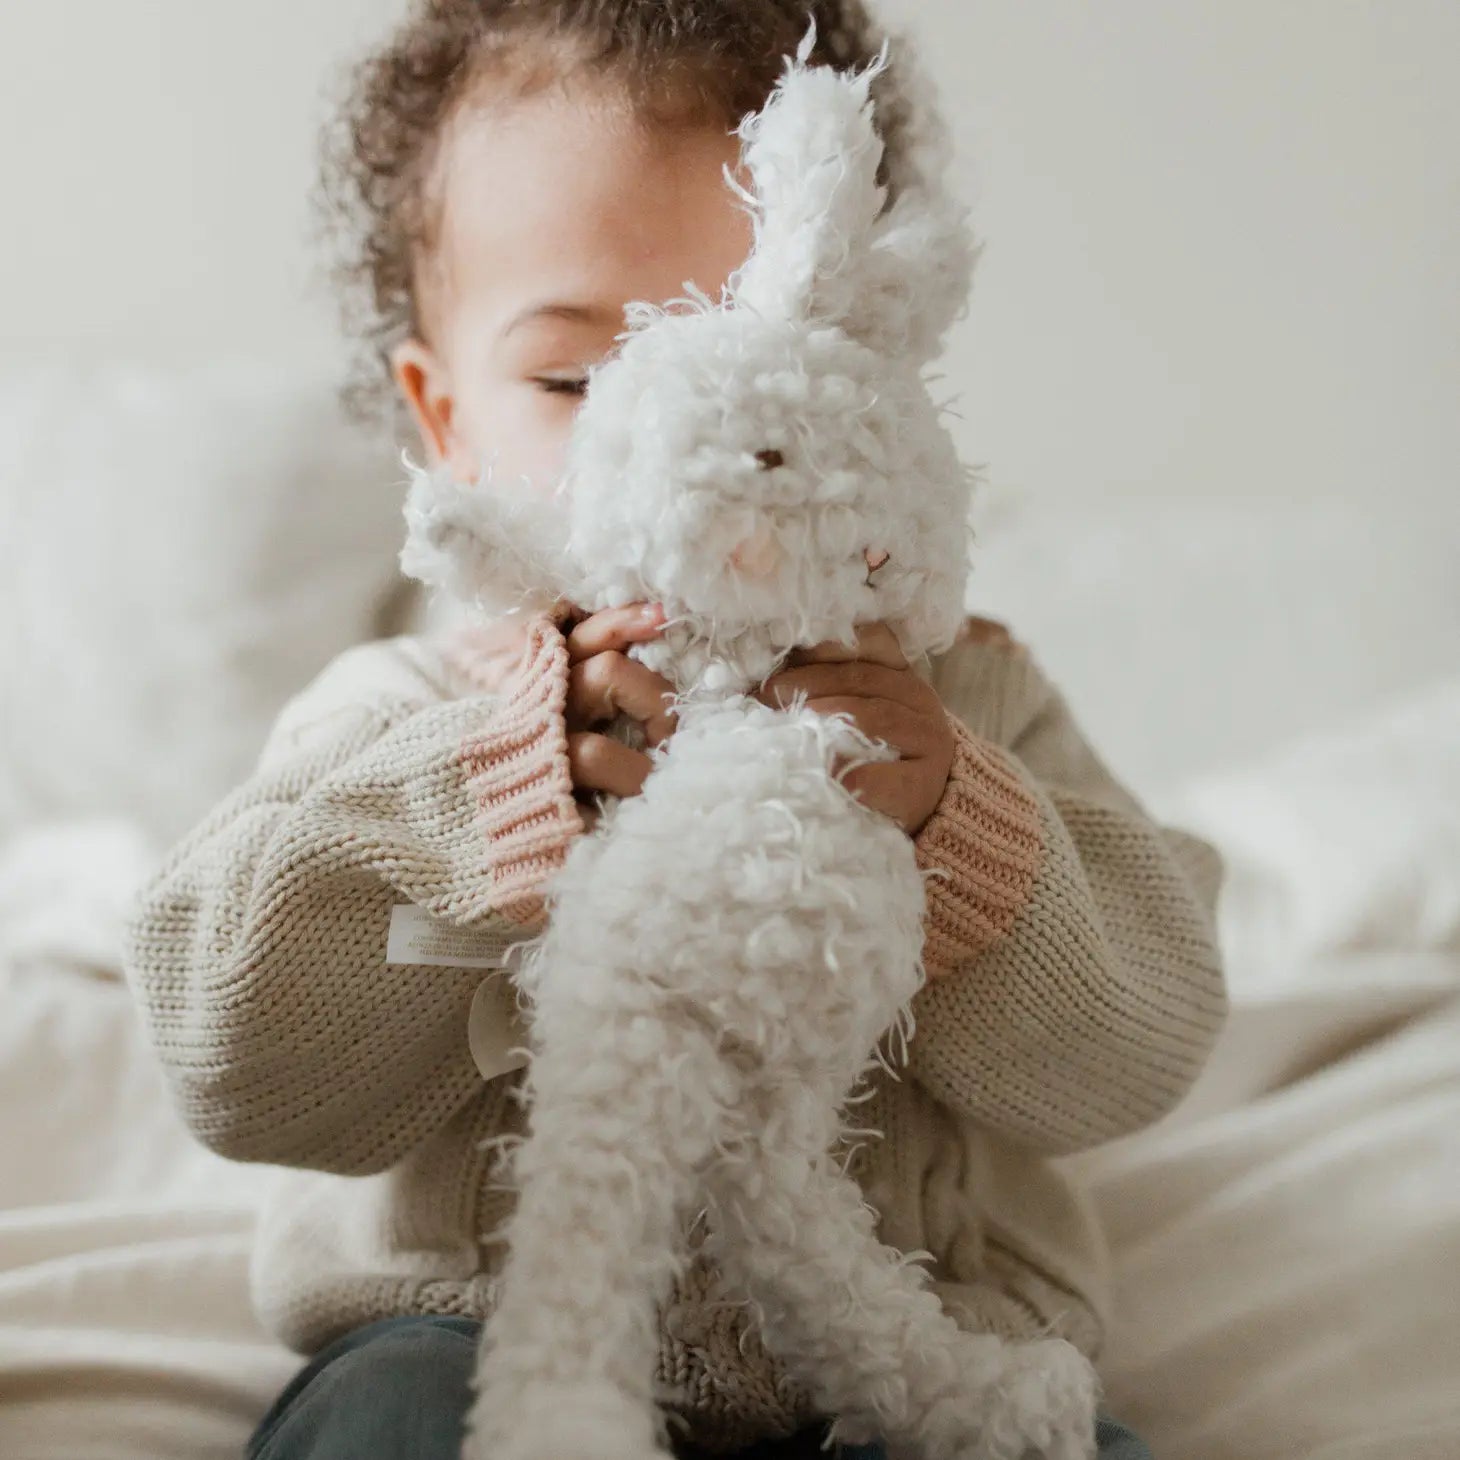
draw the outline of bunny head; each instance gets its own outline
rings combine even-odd
[[[618,351],[590,373],[587,396],[575,420],[563,479],[553,495],[451,484],[419,472],[407,510],[412,535],[402,559],[405,570],[496,609],[566,597],[589,611],[639,600],[662,602],[670,622],[663,639],[636,652],[682,688],[743,688],[766,677],[789,648],[829,639],[851,641],[858,623],[888,620],[910,655],[945,647],[961,619],[967,560],[968,477],[922,375],[965,300],[974,253],[962,213],[935,188],[910,188],[888,211],[876,176],[883,149],[873,123],[869,86],[883,63],[856,75],[808,65],[805,43],[764,109],[742,122],[743,165],[752,186],[738,190],[755,223],[755,247],[716,305],[702,294],[666,306],[632,305]]]

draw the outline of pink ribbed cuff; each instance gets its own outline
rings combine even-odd
[[[467,785],[476,796],[479,824],[488,848],[487,869],[492,880],[496,911],[529,927],[542,923],[544,913],[543,886],[561,867],[573,838],[584,831],[583,819],[574,797],[568,754],[565,715],[568,686],[567,646],[559,630],[543,615],[530,621],[520,662],[508,681],[501,711],[485,729],[462,741],[461,754]]]
[[[927,874],[924,961],[930,978],[943,977],[967,965],[1008,933],[1022,908],[1028,903],[1045,853],[1039,806],[1012,758],[999,747],[977,737],[956,716],[948,716],[956,744],[952,769],[941,802],[914,839],[918,867]]]

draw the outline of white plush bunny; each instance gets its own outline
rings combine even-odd
[[[664,604],[670,627],[635,653],[681,691],[678,726],[639,796],[615,806],[573,849],[552,889],[553,915],[517,975],[531,1012],[530,1127],[505,1164],[518,1193],[494,1310],[486,1326],[466,1447],[467,1460],[649,1460],[666,1452],[666,1424],[653,1398],[659,1308],[684,1265],[689,1218],[704,1216],[707,1254],[755,1303],[765,1341],[846,1441],[885,1437],[891,1454],[929,1460],[1082,1460],[1093,1452],[1095,1382],[1087,1362],[1066,1342],[1019,1345],[960,1331],[928,1287],[926,1270],[876,1239],[875,1215],[835,1156],[847,1095],[880,1060],[879,1039],[912,1032],[909,1001],[920,987],[923,890],[910,841],[894,823],[858,803],[837,778],[847,763],[894,756],[839,718],[766,708],[746,695],[798,645],[853,638],[858,623],[890,621],[909,657],[947,647],[962,617],[969,481],[922,376],[966,294],[973,253],[962,214],[933,186],[908,188],[885,214],[867,73],[809,67],[805,44],[763,111],[742,124],[756,247],[718,305],[701,296],[668,310],[635,305],[619,353],[594,371],[556,494],[418,471],[408,505],[407,572],[495,612],[571,601],[590,611],[644,599]]]

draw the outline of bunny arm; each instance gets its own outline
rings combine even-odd
[[[404,509],[408,532],[400,556],[401,571],[431,588],[490,612],[546,611],[562,597],[571,597],[582,579],[567,546],[567,510],[557,493],[544,493],[526,482],[506,486],[496,481],[489,465],[475,483],[458,482],[443,465],[428,469],[406,460],[410,483]]]

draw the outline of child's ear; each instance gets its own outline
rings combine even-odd
[[[460,452],[453,429],[454,399],[445,367],[432,349],[415,337],[394,346],[390,356],[393,376],[414,420],[427,458],[432,466],[447,465],[461,478],[465,464],[455,461]]]

